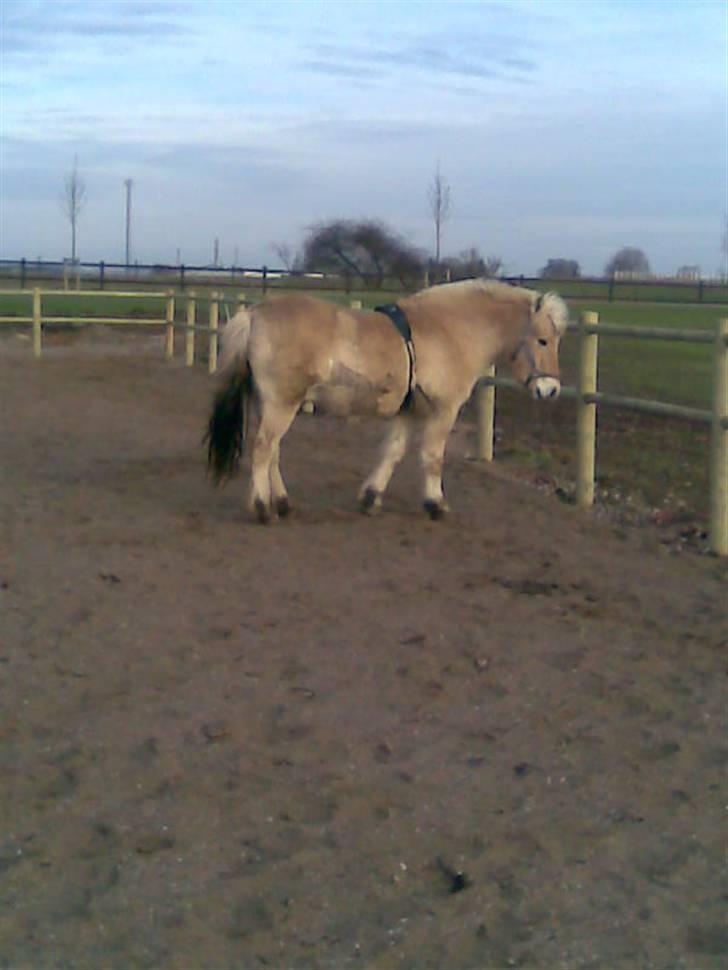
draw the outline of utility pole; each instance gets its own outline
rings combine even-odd
[[[124,183],[126,188],[126,207],[125,260],[127,270],[129,269],[131,256],[130,241],[131,243],[131,219],[132,193],[133,179],[126,179]]]

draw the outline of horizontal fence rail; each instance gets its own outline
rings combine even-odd
[[[601,324],[597,313],[588,311],[581,314],[579,323],[568,327],[579,339],[579,374],[577,387],[563,386],[561,395],[577,401],[577,448],[576,503],[583,508],[593,505],[595,496],[597,408],[607,407],[704,423],[711,426],[710,473],[710,547],[717,555],[728,555],[728,319],[719,319],[715,332]],[[597,388],[599,338],[613,337],[712,344],[714,351],[712,408],[708,410],[603,392]],[[193,366],[196,358],[196,334],[207,334],[208,368],[210,373],[217,371],[220,314],[229,319],[245,301],[245,293],[229,300],[216,292],[199,297],[192,290],[180,298],[171,291],[143,294],[160,300],[160,316],[151,318],[44,316],[42,310],[43,297],[58,296],[58,291],[36,288],[25,292],[32,300],[32,316],[0,316],[0,324],[31,325],[34,356],[41,357],[43,327],[66,324],[152,326],[164,329],[164,354],[166,359],[174,358],[176,329],[184,334],[186,366]],[[476,455],[480,460],[493,461],[494,455],[496,388],[521,388],[513,379],[497,377],[492,366],[477,387],[475,397],[477,421]],[[105,291],[106,296],[139,298],[140,293]],[[175,319],[179,302],[185,303],[185,323]],[[200,304],[207,305],[207,324],[197,320]],[[351,307],[361,308],[361,301],[351,300]],[[98,293],[89,292],[84,295],[98,297]]]

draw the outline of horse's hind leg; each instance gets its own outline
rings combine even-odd
[[[410,431],[410,420],[402,416],[395,417],[382,445],[379,463],[362,485],[359,491],[359,500],[362,511],[369,513],[377,510],[381,507],[382,496],[388,485],[396,466],[405,454]]]
[[[421,460],[424,476],[424,507],[433,520],[440,519],[450,510],[443,493],[442,473],[446,443],[457,416],[458,408],[445,410],[439,411],[427,419],[423,431],[421,451]]]
[[[250,507],[261,523],[269,521],[273,505],[279,513],[286,514],[289,508],[287,493],[278,467],[280,443],[282,438],[289,428],[298,410],[298,404],[288,405],[264,401],[261,406],[260,420],[252,450],[252,465]]]
[[[271,501],[272,507],[281,518],[286,517],[289,513],[291,507],[287,492],[280,469],[280,439],[274,451],[270,469]]]

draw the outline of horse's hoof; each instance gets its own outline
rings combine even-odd
[[[424,507],[431,520],[436,521],[442,520],[448,513],[449,509],[446,503],[439,503],[434,500],[427,499],[424,503]]]
[[[291,513],[291,505],[287,495],[276,499],[276,512],[279,518],[285,518]]]
[[[270,521],[270,511],[267,505],[259,498],[256,498],[253,504],[253,510],[257,519],[260,524],[268,524]]]
[[[365,514],[375,514],[381,508],[382,502],[382,498],[381,494],[369,486],[364,491],[360,497],[360,505],[361,511]]]

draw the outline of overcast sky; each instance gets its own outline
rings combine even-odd
[[[70,229],[61,204],[64,177],[77,161],[88,195],[79,223],[78,254],[84,260],[122,261],[125,242],[125,179],[133,179],[132,257],[143,262],[210,263],[217,236],[223,263],[276,265],[274,243],[297,249],[311,223],[335,217],[377,217],[429,252],[435,248],[427,191],[438,163],[451,188],[452,210],[444,232],[443,252],[450,255],[472,246],[503,259],[509,272],[533,274],[553,256],[577,259],[584,273],[600,273],[615,250],[628,244],[643,248],[655,272],[668,273],[690,263],[712,275],[724,264],[721,245],[728,205],[728,5],[722,0],[557,0],[330,2],[214,2],[64,2],[55,0],[1,0],[0,258],[61,258],[70,254]]]

